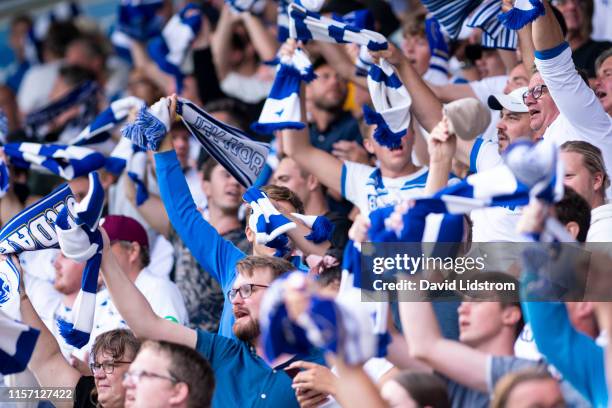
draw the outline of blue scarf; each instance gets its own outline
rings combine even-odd
[[[25,370],[33,352],[39,335],[39,331],[12,319],[0,311],[0,333],[3,333],[0,337],[0,374],[7,375],[21,372]]]
[[[162,17],[157,13],[163,6],[163,0],[121,0],[118,8],[117,29],[132,38],[138,41],[144,42],[160,34],[163,23]]]
[[[89,174],[89,191],[85,198],[71,209],[69,204],[58,213],[55,225],[55,229],[62,252],[65,256],[78,262],[86,262],[83,274],[80,290],[73,309],[72,322],[59,320],[58,324],[60,333],[67,343],[79,349],[88,343],[93,326],[95,311],[98,276],[102,258],[102,236],[98,229],[98,224],[102,213],[104,201],[104,191],[96,171]]]
[[[177,84],[177,92],[181,92],[182,86],[183,74],[181,70],[181,66],[186,56],[193,41],[198,34],[200,29],[202,16],[199,7],[193,4],[189,3],[177,14],[170,19],[164,28],[161,35],[153,39],[148,45],[148,50],[149,54],[161,70],[175,77]]]
[[[43,144],[24,142],[18,142],[16,143],[10,143],[4,146],[5,153],[10,159],[12,164],[20,168],[31,168],[37,170],[46,170],[63,178],[69,180],[85,175],[104,166],[107,161],[102,154],[85,147],[50,144]]]
[[[81,116],[82,120],[89,120],[95,113],[97,109],[97,94],[99,88],[95,81],[88,81],[76,87],[63,97],[56,101],[51,103],[40,109],[27,115],[25,120],[25,124],[31,134],[38,137],[45,136],[40,134],[40,128],[47,123],[73,106],[83,105],[85,111]]]
[[[301,122],[300,99],[300,89],[302,81],[309,82],[315,78],[311,63],[306,55],[301,49],[297,49],[290,59],[281,59],[270,94],[266,100],[258,121],[251,126],[252,130],[258,133],[265,134],[270,134],[275,131],[285,129],[302,129],[305,125]]]

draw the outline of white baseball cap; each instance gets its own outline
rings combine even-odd
[[[528,108],[523,101],[523,94],[528,91],[528,87],[522,87],[517,89],[516,89],[508,94],[494,94],[489,96],[488,101],[488,105],[491,109],[496,110],[502,110],[503,107],[511,112],[522,113],[528,113]]]

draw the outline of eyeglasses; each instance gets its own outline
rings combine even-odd
[[[137,371],[129,371],[125,373],[123,377],[125,381],[129,381],[128,380],[134,384],[138,384],[143,377],[148,378],[155,378],[167,380],[173,383],[178,383],[179,381],[175,378],[171,376],[166,376],[142,370]]]
[[[244,284],[237,289],[233,289],[229,290],[227,294],[230,301],[236,300],[236,298],[239,292],[242,299],[246,299],[252,295],[253,291],[253,287],[268,288],[270,286],[255,284]]]
[[[94,373],[102,368],[105,374],[112,374],[114,371],[115,366],[121,364],[129,364],[132,362],[130,361],[104,361],[106,362],[98,363],[91,363],[89,364],[90,370]]]
[[[547,86],[543,84],[542,84],[530,89],[529,89],[522,95],[523,103],[527,104],[527,99],[530,94],[535,100],[540,99],[544,92],[544,88],[547,88]]]

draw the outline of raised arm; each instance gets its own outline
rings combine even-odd
[[[232,266],[246,255],[229,241],[223,238],[203,217],[197,209],[190,192],[175,152],[171,147],[171,143],[164,143],[168,150],[156,153],[155,158],[160,194],[170,221],[176,231],[201,266],[215,278],[223,287],[234,278],[233,273],[230,277],[226,272],[233,271]]]
[[[430,302],[411,302],[399,302],[399,308],[404,335],[408,343],[411,356],[418,359],[427,364],[434,370],[459,383],[482,392],[488,392],[487,383],[487,365],[488,355],[456,341],[445,339],[441,334],[438,322]]]
[[[29,369],[32,371],[41,387],[75,387],[81,375],[78,370],[72,367],[66,360],[62,354],[59,345],[53,335],[42,321],[27,296],[23,282],[23,272],[16,257],[12,257],[13,262],[18,269],[22,278],[19,286],[20,298],[20,306],[21,318],[24,323],[39,330],[40,332],[35,348],[28,364]]]
[[[541,16],[532,23],[532,33],[535,50],[535,62],[540,74],[561,114],[568,119],[572,126],[580,131],[582,139],[598,147],[602,150],[608,164],[610,145],[610,139],[612,135],[612,121],[593,91],[582,79],[578,73],[572,60],[572,53],[567,42],[565,42],[559,25],[548,2],[543,2],[546,9],[545,15]]]
[[[168,238],[170,230],[170,223],[163,204],[159,196],[149,193],[149,196],[147,200],[139,206],[136,203],[136,189],[134,183],[129,180],[125,180],[125,194],[128,199],[148,224],[157,232],[167,238]],[[126,177],[125,173],[122,177]]]
[[[442,118],[442,104],[430,88],[412,66],[409,60],[393,45],[389,43],[389,50],[381,51],[372,54],[376,58],[384,58],[397,68],[400,78],[411,96],[412,100],[411,110],[417,120],[427,132],[431,132]]]
[[[215,65],[218,78],[221,82],[229,73],[229,64],[230,44],[232,33],[234,17],[228,5],[224,4],[211,43],[213,58]]]
[[[105,231],[101,228],[104,241],[104,245],[101,268],[106,286],[117,309],[124,320],[137,337],[155,340],[163,340],[181,344],[195,348],[196,344],[196,331],[157,316],[144,296],[122,270],[112,252],[108,236]]]
[[[258,55],[262,61],[270,61],[275,59],[278,48],[278,43],[276,39],[268,29],[264,25],[261,19],[249,12],[239,14],[248,32],[251,41]]]

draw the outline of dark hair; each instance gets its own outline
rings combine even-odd
[[[269,268],[272,272],[273,280],[285,273],[296,269],[295,266],[288,261],[282,258],[269,256],[250,255],[239,261],[236,265],[236,269],[239,273],[248,277],[252,277],[255,269],[262,268]]]
[[[272,185],[266,185],[261,188],[262,191],[266,193],[268,197],[272,200],[279,201],[284,201],[288,202],[295,208],[297,213],[304,214],[304,206],[301,200],[293,191],[288,188],[282,186]]]
[[[442,380],[434,374],[422,372],[410,371],[402,371],[392,379],[403,387],[409,395],[420,407],[429,406],[433,408],[450,408],[451,406],[446,386]]]
[[[332,267],[326,268],[317,276],[317,281],[322,287],[326,287],[332,284],[341,280],[341,266],[334,266]]]
[[[521,307],[520,298],[520,284],[518,280],[511,275],[503,272],[492,271],[490,272],[482,272],[469,276],[469,279],[476,282],[482,281],[494,284],[498,283],[503,284],[512,284],[515,290],[502,290],[498,291],[492,290],[487,292],[479,291],[465,294],[475,301],[494,301],[499,302],[502,309],[510,307],[516,307],[520,312],[521,317],[515,326],[515,337],[518,338],[523,330],[525,323]]]
[[[28,15],[24,14],[20,14],[13,17],[10,22],[10,26],[13,27],[18,24],[26,24],[30,26],[30,28],[33,24],[32,18]]]
[[[142,345],[142,349],[151,349],[155,352],[166,356],[170,361],[168,369],[169,374],[179,382],[185,383],[189,390],[187,406],[191,408],[209,408],[211,405],[215,384],[215,378],[214,373],[208,361],[192,348],[184,345],[163,341],[154,341],[148,340]]]
[[[90,70],[76,65],[65,65],[60,68],[59,74],[69,87],[75,87],[80,85],[88,81],[94,81],[96,78],[95,74]]]
[[[407,14],[402,25],[402,34],[404,37],[409,36],[413,36],[426,38],[425,26],[426,14],[421,11],[418,11]]]
[[[209,113],[220,112],[224,112],[228,114],[233,123],[227,123],[230,125],[238,128],[244,131],[249,129],[248,116],[247,108],[244,103],[232,98],[220,98],[207,103],[203,107],[205,111]]]
[[[323,66],[329,65],[328,61],[321,55],[319,55],[313,60],[312,67],[313,71],[314,71]]]
[[[60,58],[64,57],[67,46],[73,40],[81,36],[81,33],[74,23],[68,21],[64,22],[55,22],[51,24],[43,41],[43,48],[54,54],[56,56]]]
[[[511,394],[520,384],[531,381],[554,380],[556,381],[547,370],[545,366],[539,366],[536,368],[532,368],[508,373],[499,380],[495,386],[490,406],[492,408],[504,408],[508,407],[508,401]]]
[[[149,265],[150,261],[150,251],[149,247],[139,245],[140,249],[139,258],[141,265],[142,269],[143,268]],[[125,249],[127,249],[131,248],[133,243],[129,241],[118,241],[121,246]]]
[[[87,33],[80,36],[72,40],[68,45],[69,46],[76,44],[81,44],[86,50],[89,57],[94,58],[100,58],[104,61],[106,61],[108,55],[107,51],[104,46],[104,38],[98,35],[94,34]]]
[[[218,161],[214,158],[211,156],[206,159],[201,168],[202,173],[202,177],[204,181],[210,181],[211,176],[212,172],[217,165],[219,165]]]
[[[566,224],[570,222],[576,222],[579,227],[579,232],[576,239],[580,242],[585,242],[590,225],[591,213],[591,208],[587,201],[574,190],[570,187],[566,186],[562,200],[554,204],[554,206],[557,217],[561,223]]]

